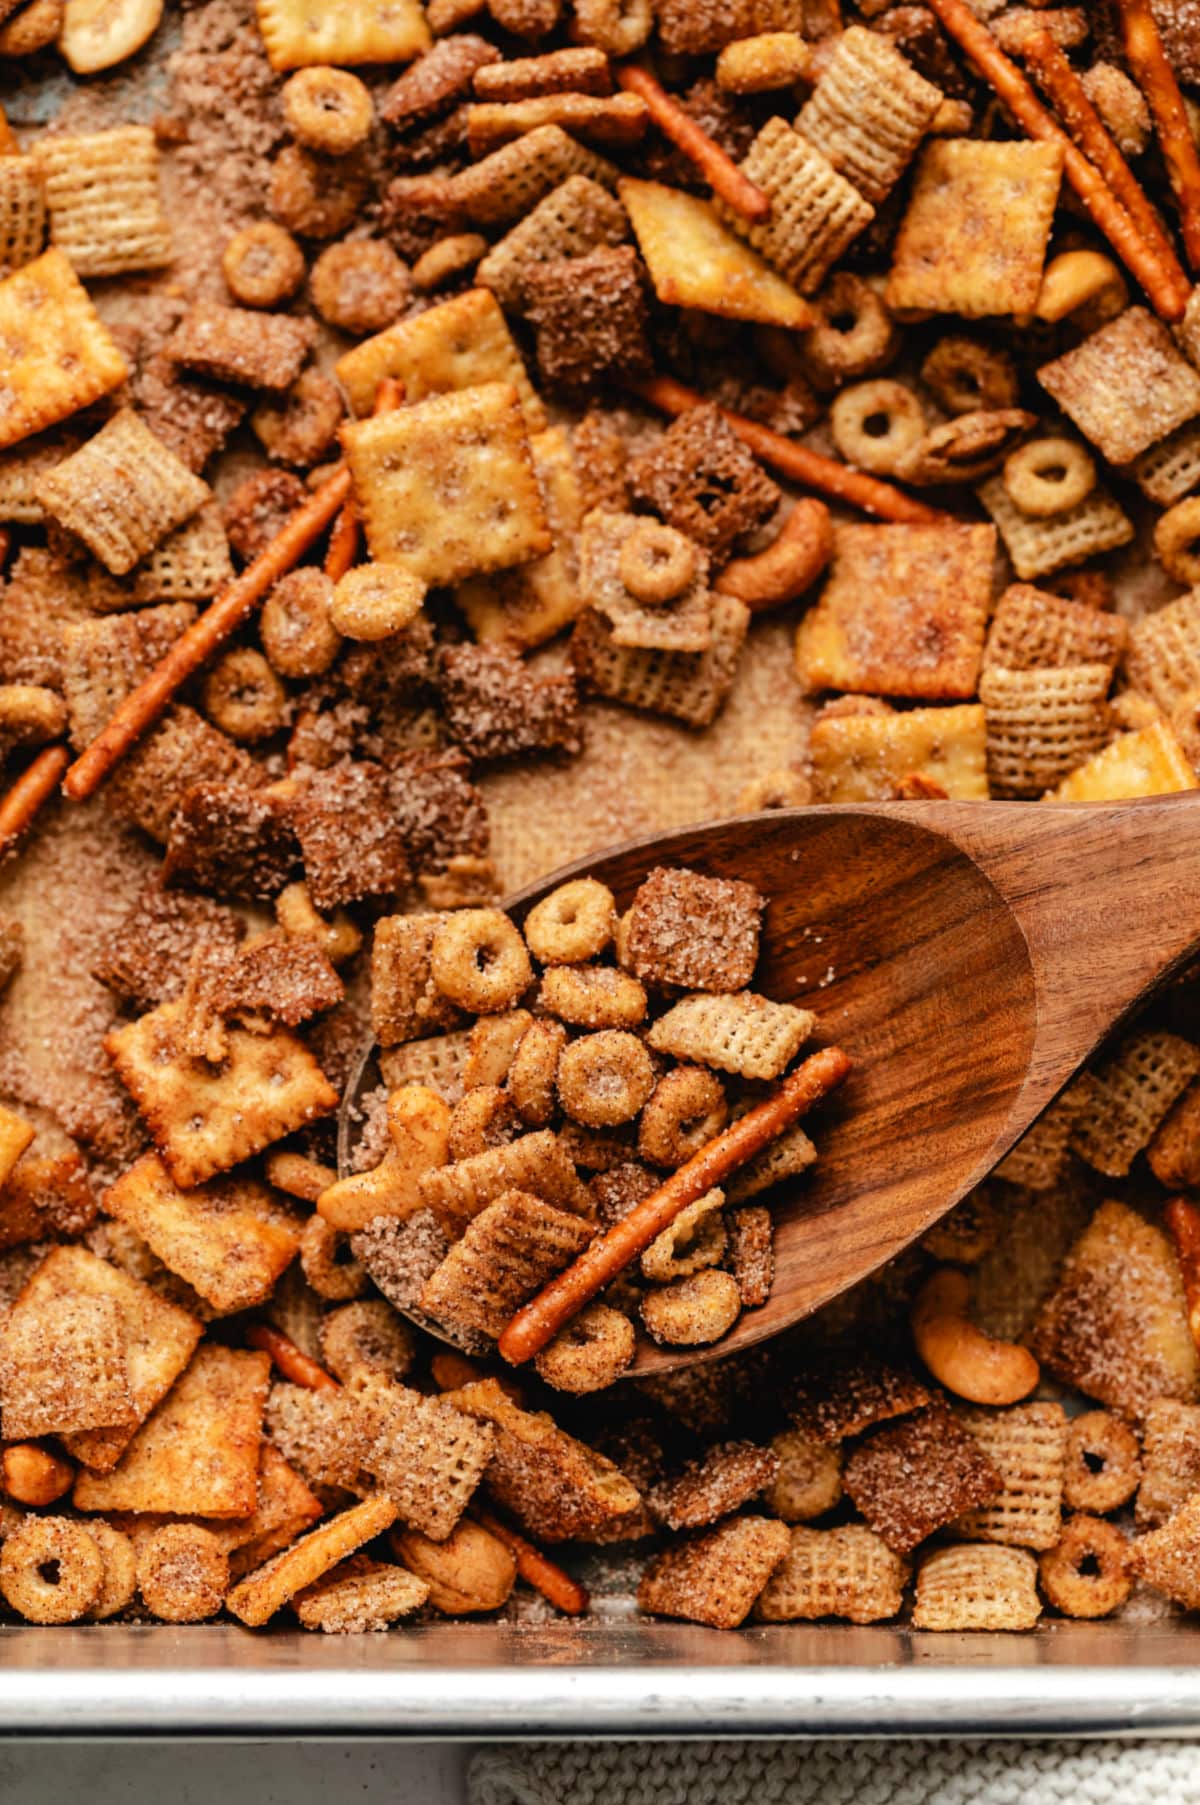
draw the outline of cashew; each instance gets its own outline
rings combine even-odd
[[[1039,1365],[1030,1352],[1019,1345],[991,1339],[968,1319],[969,1283],[965,1274],[954,1268],[941,1268],[932,1275],[915,1299],[910,1321],[917,1351],[932,1375],[952,1393],[974,1403],[994,1406],[1012,1404],[1028,1395],[1039,1382]]]
[[[833,529],[827,506],[814,498],[803,498],[795,505],[774,542],[761,553],[729,562],[715,584],[716,589],[743,602],[754,613],[790,602],[804,592],[823,571],[833,552]]]
[[[516,1578],[516,1563],[509,1549],[494,1535],[471,1519],[463,1519],[445,1540],[436,1543],[417,1530],[399,1527],[391,1533],[392,1548],[402,1564],[428,1584],[430,1601],[446,1615],[460,1615],[492,1611],[505,1604]]]

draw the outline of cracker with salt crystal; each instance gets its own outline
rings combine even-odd
[[[813,324],[813,309],[757,252],[724,225],[711,203],[701,197],[651,181],[623,177],[617,190],[632,225],[658,299],[665,304],[801,331]]]
[[[76,1481],[73,1502],[82,1511],[168,1512],[213,1517],[251,1517],[257,1506],[262,1415],[270,1382],[270,1360],[268,1355],[205,1343],[146,1423],[138,1430],[113,1469],[105,1473],[83,1472]]]
[[[42,1156],[24,1155],[0,1188],[0,1252],[27,1243],[45,1243],[78,1240],[91,1226],[98,1210],[83,1159],[74,1149],[66,1152]]]
[[[407,62],[432,46],[432,37],[419,0],[358,0],[350,7],[342,0],[256,0],[256,14],[264,46],[273,69],[286,70],[313,65],[348,65]]]
[[[52,248],[0,281],[0,336],[6,348],[5,371],[0,390],[0,447],[8,446],[61,421],[117,388],[129,374],[125,359],[98,316],[87,293],[61,249]]]
[[[561,425],[533,435],[530,448],[553,542],[552,549],[540,558],[485,578],[468,579],[456,592],[456,600],[478,642],[485,645],[507,640],[524,649],[544,643],[576,619],[586,603],[580,581],[577,533],[584,513],[579,476],[569,434]]]
[[[302,1219],[266,1187],[248,1179],[229,1180],[186,1191],[174,1184],[157,1155],[145,1155],[111,1185],[103,1197],[104,1212],[136,1231],[170,1270],[177,1273],[222,1316],[265,1303],[281,1274],[299,1251]]]
[[[121,1078],[135,1100],[174,1182],[186,1189],[230,1168],[337,1107],[338,1097],[307,1048],[292,1035],[277,1029],[265,1035],[229,1028],[227,1057],[218,1068],[183,1056],[178,1049],[182,1004],[171,1002],[109,1033],[104,1044]]]
[[[950,797],[962,800],[983,800],[988,797],[985,710],[976,703],[951,706],[918,708],[903,712],[866,713],[818,718],[811,731],[810,748],[815,797],[823,803],[894,799],[902,782],[914,773],[934,783]]]
[[[529,432],[539,432],[548,424],[543,405],[533,389],[496,297],[488,288],[478,287],[401,321],[355,347],[339,360],[336,373],[347,393],[353,412],[360,417],[371,412],[380,382],[389,377],[401,381],[408,404],[486,384],[509,383],[518,389]]]
[[[549,553],[552,543],[517,387],[507,382],[490,382],[431,398],[343,429],[344,443],[372,559],[399,564],[430,585],[450,585],[479,572],[503,569]]]

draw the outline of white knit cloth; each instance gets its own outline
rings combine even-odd
[[[1200,1805],[1200,1746],[1181,1742],[921,1741],[559,1743],[515,1745],[482,1751],[471,1762],[469,1805]]]

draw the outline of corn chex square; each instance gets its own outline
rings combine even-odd
[[[274,1142],[337,1107],[339,1096],[302,1042],[279,1028],[264,1036],[229,1027],[227,1057],[217,1066],[181,1054],[178,1044],[183,1025],[182,1002],[162,1003],[156,1010],[108,1033],[105,1048],[138,1106],[170,1176],[185,1190],[237,1165]]]
[[[1095,1169],[1110,1177],[1125,1177],[1137,1156],[1149,1143],[1174,1102],[1200,1073],[1200,1048],[1180,1036],[1158,1029],[1129,1034],[1103,1063],[1089,1068],[1077,1085],[1082,1100],[1072,1128],[1071,1147]]]
[[[800,134],[822,151],[832,164],[874,205],[881,202],[901,178],[943,99],[941,90],[921,76],[887,37],[860,25],[852,25],[841,34],[795,124]]]
[[[986,1505],[961,1517],[954,1527],[957,1534],[967,1540],[1001,1543],[1040,1551],[1055,1546],[1061,1535],[1067,1423],[1061,1406],[1054,1403],[1030,1403],[999,1410],[961,1409],[959,1419],[985,1450],[1000,1475],[1001,1489]]]
[[[936,784],[952,799],[985,800],[988,796],[985,711],[978,703],[821,718],[813,724],[809,749],[816,801],[845,802],[894,799],[903,780],[915,774]]]
[[[61,683],[73,745],[82,750],[102,730],[125,697],[142,681],[194,619],[195,609],[181,602],[134,612],[89,617],[66,625],[62,632],[64,653]]]
[[[880,1536],[863,1525],[849,1524],[824,1531],[796,1525],[790,1529],[790,1547],[756,1602],[753,1616],[764,1623],[837,1618],[860,1624],[888,1620],[899,1613],[909,1564],[889,1548]]]
[[[11,445],[95,402],[121,384],[129,374],[125,359],[99,318],[90,299],[62,251],[53,248],[0,281],[0,339],[6,351],[0,386],[0,447]]]
[[[752,1080],[771,1080],[781,1075],[815,1028],[817,1018],[811,1011],[784,1004],[747,990],[732,995],[700,995],[683,998],[654,1023],[645,1038],[649,1047],[683,1061],[699,1063]]]
[[[1113,674],[1108,664],[1096,663],[1016,670],[990,665],[979,680],[979,695],[986,712],[989,787],[994,796],[1037,798],[1062,780],[1104,745],[1110,721],[1106,698]]]
[[[104,1473],[84,1472],[77,1478],[72,1501],[82,1511],[166,1512],[214,1517],[248,1518],[256,1511],[263,1410],[270,1382],[271,1361],[268,1355],[206,1343],[198,1349],[187,1369],[129,1443],[115,1467]]]
[[[125,1321],[114,1298],[83,1293],[49,1299],[44,1293],[25,1290],[9,1312],[0,1331],[0,1382],[3,1391],[2,1430],[6,1441],[99,1428],[136,1427],[137,1417],[127,1374]]]
[[[706,651],[712,641],[712,604],[708,584],[708,559],[703,550],[675,528],[655,523],[649,529],[643,516],[592,510],[584,524],[579,543],[580,588],[591,606],[608,620],[614,644],[624,647],[695,653]],[[622,575],[623,560],[636,549],[639,538],[649,530],[654,532],[657,557],[677,556],[692,573],[682,588],[665,602],[646,603],[633,594]]]
[[[125,1363],[135,1423],[145,1420],[189,1361],[203,1328],[193,1316],[156,1294],[153,1290],[78,1245],[55,1248],[38,1268],[21,1295],[21,1303],[32,1303],[52,1316],[63,1303],[79,1296],[115,1301],[124,1326]],[[70,1454],[95,1470],[109,1470],[133,1435],[133,1425],[116,1428],[99,1428],[70,1433],[64,1440]]]
[[[137,604],[159,601],[205,601],[214,598],[233,578],[234,573],[229,544],[217,503],[210,501],[201,506],[191,519],[161,542],[144,560],[134,575],[132,601]]]
[[[1152,700],[1164,714],[1171,715],[1200,685],[1200,589],[1195,589],[1138,620],[1131,630],[1127,659],[1128,674],[1133,685]]]
[[[787,1525],[762,1517],[738,1516],[701,1535],[674,1543],[647,1565],[638,1588],[638,1604],[641,1611],[693,1621],[725,1630],[740,1626],[790,1548],[791,1538]]]
[[[373,1562],[362,1555],[355,1555],[292,1600],[297,1616],[304,1627],[338,1635],[384,1631],[399,1617],[419,1608],[429,1596],[429,1585],[404,1567],[391,1563]]]
[[[1064,153],[1058,144],[1015,142],[994,143],[957,139],[934,141],[922,152],[908,207],[900,227],[886,293],[887,305],[895,311],[926,310],[978,317],[1032,312],[1036,303],[1061,180]]]
[[[1120,466],[1130,461],[1200,413],[1200,373],[1181,355],[1168,328],[1145,307],[1130,307],[1062,356],[1036,371],[1039,383],[1110,463]]]
[[[570,643],[571,658],[584,690],[624,705],[673,718],[697,729],[712,724],[731,691],[750,620],[749,610],[733,596],[712,595],[711,644],[700,654],[620,646],[609,623],[597,610],[588,609],[580,616]]]
[[[444,1540],[457,1524],[478,1486],[491,1457],[495,1439],[493,1428],[461,1411],[444,1398],[428,1398],[407,1387],[361,1369],[351,1379],[349,1391],[361,1439],[361,1464],[394,1502],[403,1521],[435,1540]]]
[[[796,635],[796,671],[808,691],[832,689],[933,700],[967,698],[974,694],[985,638],[996,543],[995,529],[985,526],[950,523],[935,526],[842,524],[836,529],[834,561],[819,601],[804,615]]]
[[[505,225],[524,217],[537,203],[572,176],[580,174],[609,189],[615,188],[620,173],[611,162],[579,143],[559,126],[551,123],[542,125],[459,171],[449,182],[452,205],[478,226]]]
[[[592,1237],[592,1227],[578,1216],[559,1210],[524,1192],[513,1190],[504,1193],[469,1222],[465,1231],[423,1285],[419,1306],[434,1319],[498,1338],[515,1311],[584,1249]]]
[[[209,499],[212,491],[131,410],[122,410],[72,455],[42,477],[35,492],[43,508],[66,529],[78,536],[113,575],[124,575],[165,540]]]
[[[136,1231],[168,1269],[178,1274],[221,1315],[264,1304],[284,1270],[299,1251],[302,1219],[264,1186],[247,1179],[233,1180],[185,1191],[173,1183],[160,1159],[151,1153],[138,1161],[109,1188],[103,1199],[104,1212]]]
[[[14,270],[32,261],[43,249],[46,231],[46,208],[44,186],[39,163],[35,157],[20,155],[2,155],[0,159],[0,266]]]
[[[63,252],[79,276],[96,277],[164,267],[172,258],[171,232],[161,201],[157,142],[150,126],[130,125],[88,135],[42,135],[36,151],[43,175],[52,244]]]
[[[813,309],[767,262],[723,223],[709,200],[651,181],[623,177],[617,191],[631,222],[658,299],[663,303],[799,331],[813,324]]]
[[[407,62],[432,46],[432,37],[419,0],[357,0],[350,6],[343,0],[255,0],[258,25],[272,68],[284,70],[311,65],[346,65]]]
[[[1034,1556],[1026,1550],[978,1543],[937,1549],[924,1560],[918,1570],[912,1624],[915,1629],[939,1631],[1014,1631],[1034,1628],[1041,1610],[1037,1586],[1038,1568]]]
[[[1110,493],[1098,487],[1074,507],[1053,516],[1039,518],[1022,513],[1009,496],[1001,474],[982,482],[977,491],[978,498],[993,520],[1018,577],[1030,582],[1127,544],[1134,536],[1134,525]]]
[[[345,427],[343,437],[372,559],[401,565],[432,586],[452,584],[479,572],[508,568],[551,551],[552,541],[516,385],[495,382],[439,396]]]
[[[1142,1475],[1135,1506],[1135,1518],[1139,1528],[1154,1527],[1166,1521],[1195,1493],[1200,1492],[1200,1404],[1164,1399],[1149,1406],[1142,1424]]]
[[[762,128],[741,165],[742,172],[771,198],[771,213],[764,222],[750,222],[721,203],[718,210],[722,219],[754,248],[802,296],[818,290],[834,263],[874,218],[874,209],[851,182],[838,172],[824,154],[777,116]]]
[[[530,432],[540,432],[547,424],[544,407],[535,392],[494,293],[480,286],[407,319],[362,342],[340,359],[336,370],[356,416],[369,415],[380,381],[391,376],[402,381],[407,404],[488,384],[511,384],[517,388]]]
[[[1016,671],[1103,663],[1114,669],[1123,654],[1130,631],[1126,620],[1090,605],[1019,583],[1010,585],[999,598],[989,630],[984,655],[984,669],[996,666]]]
[[[526,271],[534,264],[579,256],[601,246],[615,246],[628,241],[629,223],[624,206],[603,186],[585,175],[572,175],[546,195],[490,249],[478,266],[475,279],[507,308],[520,308]]]

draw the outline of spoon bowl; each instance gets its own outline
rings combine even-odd
[[[634,1370],[647,1375],[722,1356],[777,1333],[894,1257],[981,1182],[1106,1034],[1200,939],[1200,819],[1195,800],[1176,797],[1124,804],[904,803],[780,810],[696,827],[615,848],[563,868],[507,900],[518,921],[544,895],[569,878],[590,873],[610,885],[622,910],[653,866],[666,864],[750,882],[768,899],[755,989],[818,1013],[817,1045],[838,1044],[851,1056],[855,1070],[810,1123],[819,1158],[808,1174],[771,1192],[777,1270],[771,1296],[711,1348],[671,1350],[642,1342]]]

